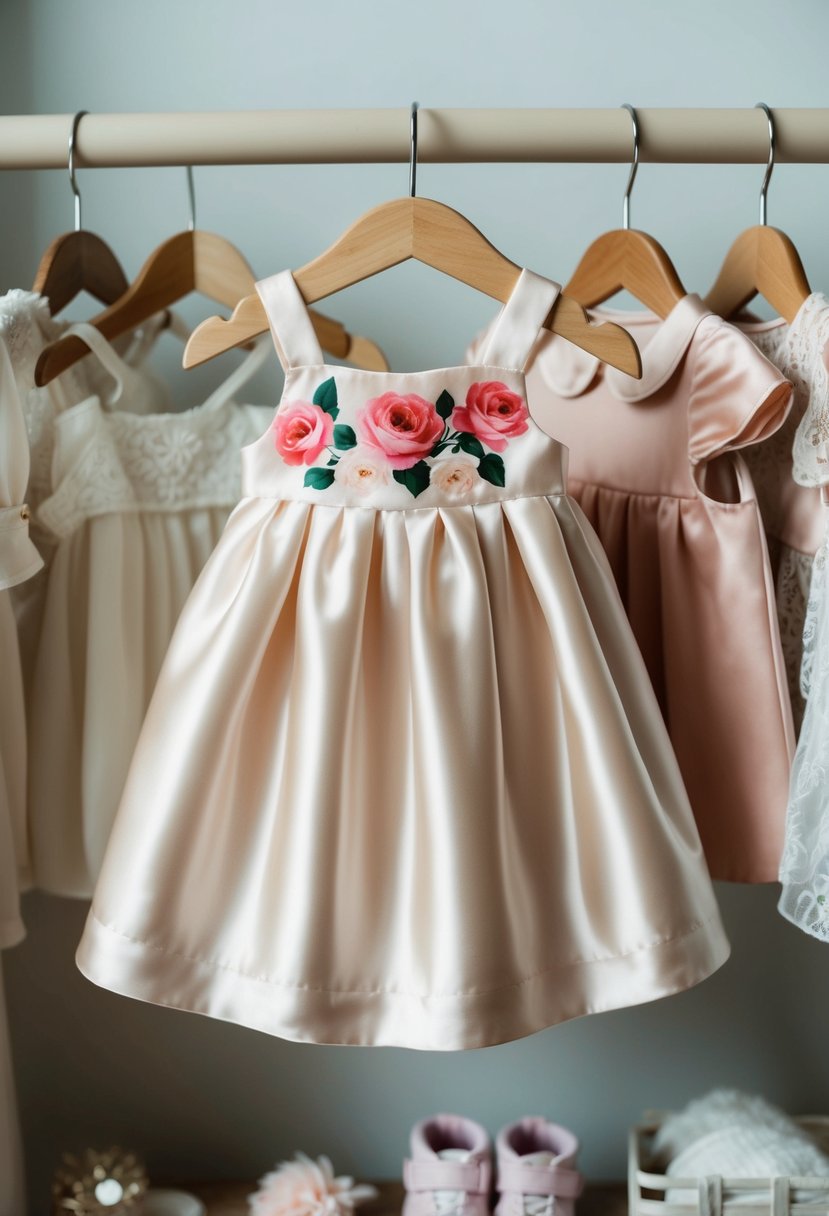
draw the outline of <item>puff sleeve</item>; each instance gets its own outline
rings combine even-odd
[[[786,419],[793,402],[792,386],[740,330],[713,315],[702,320],[698,331],[688,410],[689,456],[692,464],[700,464],[724,453],[761,442],[777,431]]]

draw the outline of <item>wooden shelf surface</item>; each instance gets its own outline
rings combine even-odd
[[[255,1191],[256,1185],[250,1182],[207,1182],[182,1184],[182,1188],[200,1197],[207,1207],[208,1216],[249,1216],[247,1197]],[[577,1205],[577,1216],[627,1216],[627,1202],[626,1187],[624,1183],[598,1183],[588,1185]],[[379,1191],[378,1198],[355,1209],[356,1216],[399,1216],[404,1196],[403,1185],[397,1181],[374,1182]]]

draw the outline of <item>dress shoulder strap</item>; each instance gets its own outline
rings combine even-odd
[[[131,385],[138,376],[138,372],[123,360],[107,338],[91,323],[77,322],[67,328],[62,336],[79,336],[94,354],[99,362],[115,382],[114,389],[106,396],[106,405],[110,407],[119,401],[126,387]]]
[[[305,303],[290,270],[285,270],[256,283],[256,288],[262,302],[268,321],[276,350],[284,369],[318,365],[324,362],[324,357]]]
[[[538,336],[561,290],[560,285],[527,269],[523,269],[508,299],[492,327],[480,357],[480,365],[498,367],[523,372]]]

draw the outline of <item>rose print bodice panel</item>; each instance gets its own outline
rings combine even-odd
[[[482,504],[520,497],[553,496],[565,493],[566,449],[539,428],[529,414],[523,368],[560,289],[557,284],[524,270],[493,328],[479,365],[402,374],[369,372],[326,365],[301,296],[289,270],[257,284],[285,372],[283,396],[268,431],[243,451],[243,496],[307,501],[320,505],[402,509]]]

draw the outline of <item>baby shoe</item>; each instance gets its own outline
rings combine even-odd
[[[485,1129],[473,1121],[457,1115],[439,1113],[416,1124],[411,1131],[411,1157],[404,1161],[403,1178],[406,1193],[402,1216],[488,1216],[492,1173],[491,1142]]]
[[[496,1143],[498,1200],[495,1211],[496,1216],[573,1216],[575,1201],[583,1189],[584,1179],[575,1167],[579,1144],[573,1133],[542,1118],[529,1116],[502,1129],[498,1135]]]

